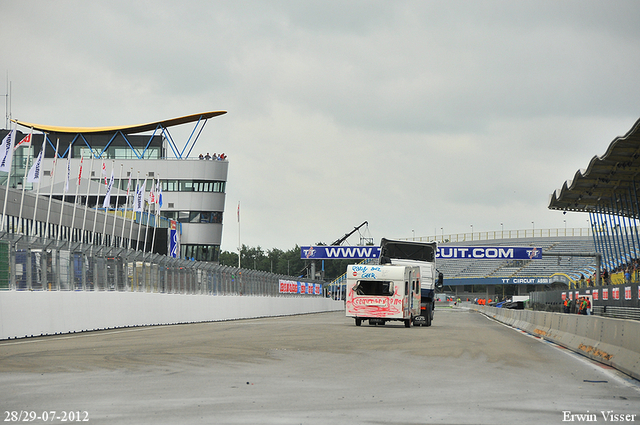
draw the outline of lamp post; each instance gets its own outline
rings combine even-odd
[[[531,235],[535,237],[535,226],[534,221],[530,222],[532,223],[532,232],[534,233]]]
[[[472,224],[470,225],[471,229],[471,240],[473,240],[473,226]]]

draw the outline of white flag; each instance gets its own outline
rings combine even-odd
[[[127,187],[127,204],[128,202],[128,197],[130,193],[131,185],[131,177],[133,173],[133,171],[132,170],[129,174],[128,182]]]
[[[43,156],[45,148],[44,142],[43,147],[31,168],[30,169],[27,176],[27,182],[32,183],[39,183],[41,175],[41,169]]]
[[[150,192],[150,204],[154,204],[156,203],[155,192],[156,191],[155,186],[155,181],[152,181],[152,184]]]
[[[22,140],[15,145],[14,149],[16,149],[20,146],[26,146],[31,144],[32,135],[30,132],[29,134],[25,136]]]
[[[158,181],[158,186],[157,184],[158,190],[158,192],[156,198],[157,203],[161,208],[163,205],[162,186],[159,180]]]
[[[65,180],[65,188],[64,192],[67,193],[69,189],[70,171],[71,171],[70,166],[70,149],[68,154],[67,161],[67,172]]]
[[[109,183],[107,183],[107,178],[106,165],[104,161],[103,160],[102,169],[102,175],[104,176],[105,186]]]
[[[135,197],[133,205],[133,211],[136,212],[142,212],[142,207],[143,203],[142,196],[139,183],[137,183],[136,186]]]
[[[106,193],[105,198],[103,204],[103,208],[108,208],[110,204],[110,198],[111,192],[114,182],[114,173],[112,168],[112,171],[110,179],[108,184]]]
[[[9,172],[11,167],[12,158],[16,132],[15,128],[14,130],[10,131],[7,135],[3,140],[0,146],[0,171]]]
[[[134,212],[143,212],[144,208],[145,186],[146,188],[146,178],[141,188],[139,185],[139,182],[136,188],[136,195],[134,205]]]

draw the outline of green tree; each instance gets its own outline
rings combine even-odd
[[[310,270],[311,261],[302,259],[300,253],[300,248],[298,245],[286,251],[277,248],[273,248],[265,251],[260,247],[250,247],[243,245],[241,249],[241,268],[258,270],[296,277],[307,277]],[[316,260],[316,271],[321,272],[324,266],[324,279],[329,281],[334,279],[345,273],[347,265],[357,262],[359,260],[342,259],[344,260]],[[238,254],[234,252],[222,251],[219,257],[220,264],[230,266],[237,267],[238,263]],[[318,243],[318,246],[326,244]]]

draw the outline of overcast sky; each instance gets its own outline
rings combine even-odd
[[[241,243],[251,246],[286,249],[321,242],[330,243],[366,220],[376,244],[380,239],[471,232],[523,229],[562,228],[587,226],[588,215],[548,210],[549,196],[596,155],[602,155],[613,139],[626,133],[640,116],[640,2],[636,1],[271,1],[0,1],[0,51],[3,95],[10,80],[12,117],[27,122],[67,126],[107,126],[143,123],[206,111],[227,110],[228,114],[209,120],[193,153],[224,152],[230,157],[222,250],[235,250],[238,244],[237,204],[241,204]],[[188,125],[170,130],[184,142],[193,126]]]

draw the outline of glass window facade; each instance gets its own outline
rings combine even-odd
[[[223,212],[217,211],[161,211],[161,216],[166,218],[175,220],[181,223],[210,223],[221,224],[223,219]]]
[[[197,261],[213,261],[217,262],[219,259],[220,247],[217,245],[201,245],[183,244],[181,247],[181,257],[184,258],[194,259]]]

